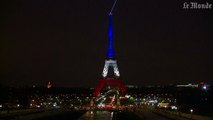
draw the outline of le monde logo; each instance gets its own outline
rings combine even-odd
[[[209,2],[204,3],[192,2],[184,2],[183,5],[183,9],[212,9],[213,5],[212,7],[212,4],[208,3]]]

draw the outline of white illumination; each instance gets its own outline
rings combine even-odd
[[[127,98],[128,98],[132,97],[129,95],[124,96]]]
[[[113,118],[113,113],[115,112],[111,112],[111,118]]]
[[[101,103],[97,105],[99,106],[97,107],[105,107],[105,104]]]
[[[57,105],[57,103],[55,103],[54,102],[53,107],[56,107]]]
[[[40,105],[36,105],[37,109],[38,108],[42,107]]]
[[[173,110],[177,110],[177,107],[175,106],[171,106],[172,111]]]
[[[108,60],[105,60],[105,63],[104,68],[102,74],[103,77],[106,77],[108,73],[109,67],[113,67],[113,70],[116,77],[119,77],[120,75],[117,64],[117,61],[115,60],[110,60],[112,59]]]

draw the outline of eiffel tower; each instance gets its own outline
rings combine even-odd
[[[124,93],[126,89],[125,88],[121,80],[121,79],[118,67],[117,62],[115,58],[115,55],[113,41],[113,16],[112,12],[116,4],[117,0],[115,0],[115,1],[109,13],[109,19],[108,36],[108,42],[107,57],[105,61],[104,69],[103,70],[102,75],[99,81],[99,85],[96,88],[94,92],[94,96],[96,96],[96,97],[100,95],[100,91],[106,87],[109,86],[116,86],[118,87],[120,92],[123,93]],[[112,73],[111,75],[109,74],[110,72]]]

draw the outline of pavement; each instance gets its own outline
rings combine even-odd
[[[172,120],[170,119],[165,117],[154,113],[153,114],[152,109],[148,108],[143,108],[145,109],[139,109],[135,111],[121,111],[121,112],[120,114],[117,110],[118,113],[110,111],[96,111],[90,110],[92,111],[87,111],[84,115],[79,118],[78,120],[121,120],[119,119],[126,120],[131,120],[135,118],[142,120]],[[119,115],[115,115],[117,114],[119,113]]]
[[[92,111],[87,111],[84,115],[79,118],[78,120],[112,120],[113,118],[113,116],[114,112],[106,111],[96,111],[90,110]]]
[[[136,112],[136,116],[137,115],[143,120],[172,120],[170,119],[165,117],[154,113],[153,114],[152,110],[148,109],[141,109],[143,110],[139,110]]]

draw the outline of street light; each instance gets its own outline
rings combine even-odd
[[[192,118],[193,109],[190,109],[191,115],[191,120]]]

